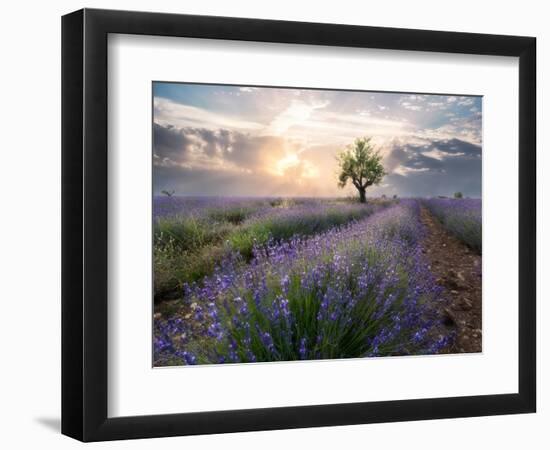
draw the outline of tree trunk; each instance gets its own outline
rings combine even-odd
[[[364,188],[358,188],[360,197],[360,202],[362,203],[366,203],[366,189]]]

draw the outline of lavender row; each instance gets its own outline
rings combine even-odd
[[[290,208],[298,206],[316,206],[325,204],[329,199],[307,198],[251,197],[243,197],[175,196],[160,195],[153,198],[153,219],[176,217],[187,217],[191,216],[196,217],[218,219],[224,219],[226,214],[230,216],[232,212],[236,213],[240,211],[247,216],[256,213],[261,213],[273,210],[279,208]],[[332,201],[339,201],[339,199],[333,199]]]
[[[443,225],[447,230],[474,250],[480,254],[482,250],[482,208],[481,199],[454,199],[448,198],[442,199],[441,198],[424,200],[424,203],[430,211]]]

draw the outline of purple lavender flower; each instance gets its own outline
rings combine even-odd
[[[307,353],[306,342],[306,338],[302,338],[300,341],[299,352],[299,358],[302,360],[306,359]]]

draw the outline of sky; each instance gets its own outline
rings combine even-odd
[[[368,188],[366,196],[397,195],[401,197],[450,195],[458,191],[469,197],[481,197],[482,97],[403,93],[298,89],[154,82],[153,87],[153,187],[155,195],[164,190],[175,191],[176,195],[249,196],[321,196],[325,197],[355,195],[353,185],[340,190],[337,184],[337,155],[357,138],[367,136],[382,156],[382,162],[387,174],[379,185]]]

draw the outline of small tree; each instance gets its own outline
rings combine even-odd
[[[359,193],[361,203],[366,203],[366,190],[369,186],[379,184],[385,174],[384,168],[381,162],[382,156],[374,148],[370,143],[371,138],[366,137],[356,139],[353,145],[349,146],[338,155],[339,170],[338,181],[338,186],[344,189],[349,179]]]
[[[456,192],[454,193],[454,197],[455,199],[459,199],[463,198],[463,196],[462,192],[458,191],[460,192]]]

